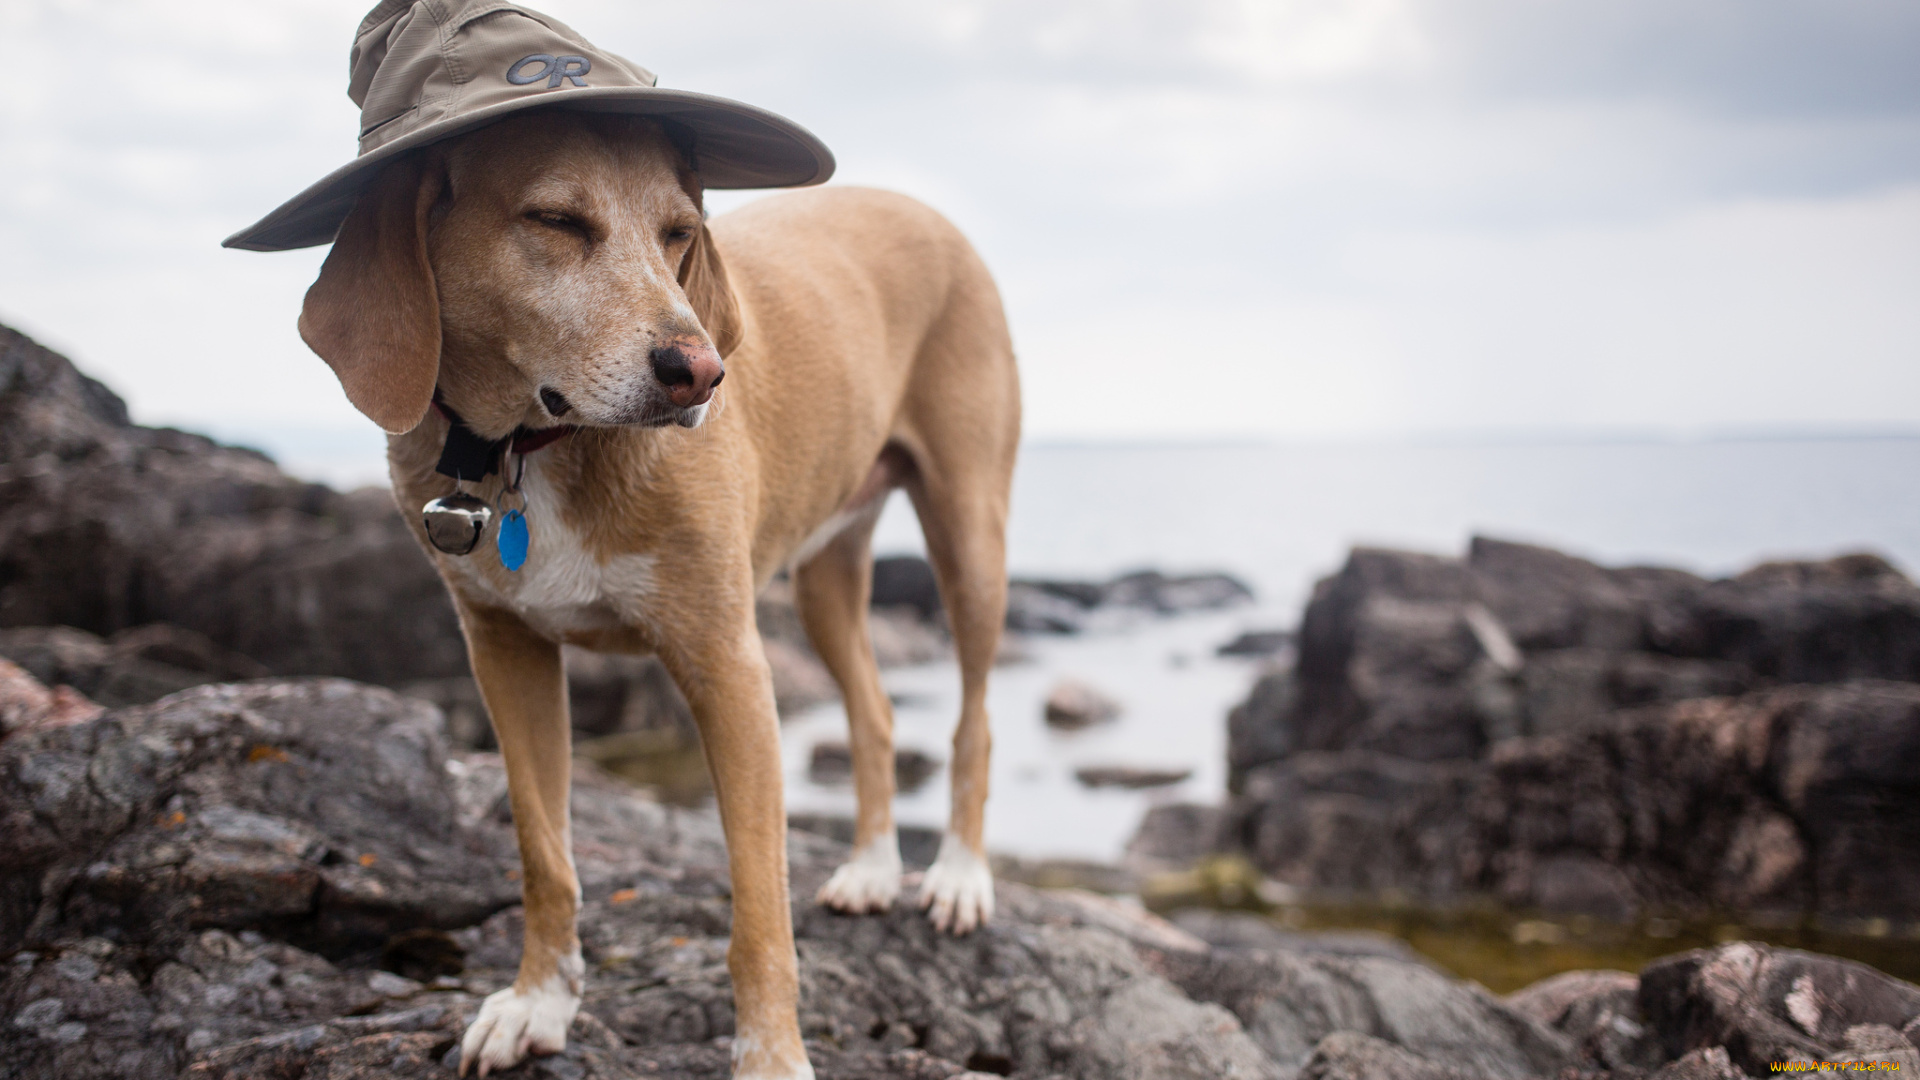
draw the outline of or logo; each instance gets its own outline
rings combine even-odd
[[[584,76],[591,71],[591,63],[588,58],[576,55],[557,56],[545,54],[534,54],[522,58],[509,67],[505,78],[514,85],[529,85],[546,77],[548,88],[558,88],[563,81],[571,81],[575,86],[586,87]],[[529,74],[526,69],[532,64],[541,64],[540,68]]]

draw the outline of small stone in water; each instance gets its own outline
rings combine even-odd
[[[1183,782],[1193,775],[1193,768],[1160,769],[1120,766],[1095,766],[1076,769],[1075,776],[1081,784],[1092,788],[1115,787],[1134,789],[1164,786]]]
[[[1114,719],[1122,712],[1119,703],[1087,685],[1073,680],[1062,680],[1049,694],[1045,704],[1044,716],[1048,725],[1062,729],[1075,730]]]

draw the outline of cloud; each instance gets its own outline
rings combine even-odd
[[[547,0],[555,15],[677,85],[740,98],[796,117],[835,147],[843,181],[893,187],[930,201],[966,229],[1002,282],[1022,357],[1031,431],[1041,434],[1353,433],[1515,427],[1920,424],[1910,375],[1920,340],[1908,297],[1920,293],[1920,64],[1920,9],[1902,0],[1620,0],[1601,5],[1539,0],[1011,0],[657,3]],[[293,313],[321,255],[220,252],[216,242],[351,156],[356,115],[344,96],[346,50],[365,0],[214,0],[184,8],[151,0],[29,0],[0,9],[0,30],[18,56],[85,48],[86,77],[29,73],[0,98],[0,250],[0,316],[71,350],[151,419],[347,427],[362,423],[293,333]],[[715,194],[717,208],[760,196]]]

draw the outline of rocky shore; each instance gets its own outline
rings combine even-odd
[[[485,995],[511,980],[518,947],[518,867],[499,766],[443,591],[382,491],[340,493],[285,476],[264,456],[181,432],[133,426],[118,399],[60,357],[0,327],[0,1080],[174,1077],[298,1080],[448,1076],[458,1035]],[[1914,920],[1920,603],[1910,582],[1871,557],[1766,567],[1725,583],[1664,571],[1608,570],[1539,549],[1480,541],[1466,560],[1363,551],[1319,590],[1298,635],[1267,635],[1238,651],[1298,657],[1268,673],[1231,720],[1235,798],[1229,807],[1167,807],[1150,818],[1141,857],[1175,867],[1211,850],[1238,851],[1299,892],[1451,901],[1469,895],[1611,919],[1708,909],[1898,925]],[[806,900],[848,851],[829,819],[801,821],[790,838],[805,1036],[822,1079],[1546,1078],[1694,1080],[1766,1075],[1773,1061],[1874,1060],[1920,1069],[1920,989],[1848,961],[1741,941],[1661,958],[1639,972],[1571,972],[1500,998],[1377,935],[1292,933],[1250,914],[1189,911],[1167,922],[1124,898],[1001,882],[996,922],[964,940],[936,936],[918,912],[839,918]],[[729,889],[720,828],[711,810],[674,804],[671,777],[641,789],[597,767],[699,753],[683,701],[652,660],[579,654],[567,658],[579,748],[573,811],[590,990],[565,1055],[528,1063],[516,1075],[562,1078],[725,1077],[733,1019],[725,967]],[[1016,581],[1011,628],[1059,634],[1246,599],[1232,578],[1141,573],[1106,581]],[[944,656],[940,609],[923,561],[897,560],[876,574],[875,645],[885,664]],[[833,694],[777,581],[759,615],[785,712]]]

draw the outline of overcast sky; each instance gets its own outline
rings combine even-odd
[[[933,203],[971,235],[1002,284],[1021,362],[1032,437],[1340,437],[1445,433],[1887,429],[1920,427],[1920,5],[1908,0],[1195,0],[973,2],[550,0],[544,7],[599,44],[658,71],[662,84],[736,97],[786,114],[819,134],[840,158],[835,182],[893,187]],[[325,249],[273,255],[220,250],[218,242],[352,155],[358,114],[345,97],[347,47],[369,0],[0,0],[0,36],[10,57],[0,123],[0,318],[65,351],[128,398],[136,418],[294,443],[371,430],[297,338],[293,319]]]

